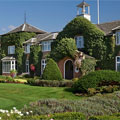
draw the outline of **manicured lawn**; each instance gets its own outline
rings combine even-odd
[[[33,101],[36,101],[40,99],[54,98],[59,99],[68,99],[72,100],[81,99],[81,97],[76,96],[71,92],[65,90],[65,88],[51,87],[43,87],[31,86],[23,84],[16,84],[4,83],[0,83],[0,109],[11,109],[13,107],[17,107],[17,109],[19,109],[23,107],[24,105],[29,103]]]

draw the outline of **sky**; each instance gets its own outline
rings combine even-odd
[[[77,7],[75,6],[79,4],[84,0],[0,0],[0,34],[6,33],[14,28],[19,26],[24,23],[24,14],[26,10],[26,13],[27,23],[37,27],[38,28],[42,30],[44,30],[48,32],[53,32],[60,31],[64,28],[66,24],[76,17],[77,11]],[[119,15],[120,7],[120,0],[100,0],[100,23],[107,22],[115,21],[116,20],[120,20],[120,13]],[[85,0],[90,6],[90,11],[92,22],[92,23],[97,24],[97,0]]]

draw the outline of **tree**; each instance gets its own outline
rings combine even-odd
[[[75,50],[77,50],[75,42],[75,40],[71,38],[64,38],[60,41],[59,42],[55,48],[54,46],[54,50],[53,48],[50,54],[50,57],[56,61],[58,61],[67,56],[72,57],[70,58],[74,58]]]

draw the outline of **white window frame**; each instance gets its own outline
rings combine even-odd
[[[120,31],[119,31],[117,32],[116,33],[116,45],[120,45]],[[119,41],[119,42],[118,43],[118,41]]]
[[[51,51],[51,42],[53,41],[43,41],[42,44],[42,52]]]
[[[29,60],[26,60],[26,73],[30,74],[28,73],[30,73],[29,66],[30,68],[29,64]]]
[[[45,68],[47,63],[46,64],[46,59],[42,59],[41,62],[41,73],[42,75]]]
[[[116,56],[116,71],[118,71],[117,68],[117,64],[120,64],[120,62],[117,61],[117,58],[119,57],[120,59],[120,56],[118,56]]]
[[[75,72],[78,73],[79,72],[79,68],[77,67],[75,67]]]
[[[80,48],[78,49],[84,48],[84,37],[82,36],[75,36],[75,39],[77,48]],[[81,42],[81,44],[77,44],[80,43]]]
[[[6,61],[2,61],[2,73],[10,73],[11,70],[15,70],[15,60],[4,60]],[[9,69],[8,71],[8,66],[6,65],[5,64],[5,63],[9,63]]]
[[[26,54],[30,53],[30,48],[31,44],[26,44],[24,48],[24,50]]]
[[[12,45],[12,46],[8,46],[8,54],[15,54],[15,45]],[[11,49],[13,49],[11,50]],[[12,50],[13,50],[13,51]]]

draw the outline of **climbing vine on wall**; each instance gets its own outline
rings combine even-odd
[[[1,37],[1,58],[5,57],[6,56],[10,56],[8,53],[8,46],[15,45],[15,53],[14,57],[16,58],[17,64],[17,71],[19,75],[22,71],[23,64],[21,63],[23,63],[22,60],[24,52],[23,43],[24,42],[29,39],[35,36],[37,34],[33,33],[24,32],[20,32],[18,33],[7,34],[2,36]]]
[[[37,76],[41,74],[40,67],[41,69],[41,65],[42,53],[40,45],[32,45],[30,49],[31,53],[30,51],[30,57],[29,58],[30,64],[34,64],[36,69],[35,71]]]

